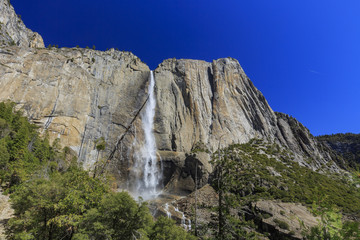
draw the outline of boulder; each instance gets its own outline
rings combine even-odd
[[[261,200],[251,204],[251,209],[253,209],[253,214],[247,214],[247,219],[253,219],[262,231],[271,233],[271,239],[303,239],[302,232],[318,225],[320,221],[320,217],[315,217],[306,207],[298,203],[288,203],[272,200]]]

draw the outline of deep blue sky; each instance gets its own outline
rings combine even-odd
[[[166,58],[189,58],[210,61],[218,58],[230,56],[238,60],[257,88],[264,94],[273,110],[290,114],[307,126],[314,135],[347,132],[360,133],[360,0],[217,0],[104,0],[100,1],[86,0],[11,0],[16,12],[21,15],[26,25],[43,36],[46,45],[51,44],[69,47],[79,46],[83,47],[95,45],[97,49],[102,50],[113,47],[132,52],[139,57],[153,69]]]

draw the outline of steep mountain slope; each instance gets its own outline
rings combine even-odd
[[[316,137],[316,139],[324,144],[341,156],[343,157],[344,161],[352,167],[360,166],[360,134],[355,134],[349,133],[343,134],[339,133],[339,134],[328,135],[324,135]]]
[[[146,88],[150,71],[147,65],[131,53],[112,50],[104,52],[80,48],[45,49],[30,30],[26,29],[6,0],[0,0],[2,31],[0,38],[3,43],[0,53],[0,101],[11,100],[43,131],[47,131],[52,142],[59,137],[62,146],[70,146],[87,169],[92,169],[98,160],[105,159],[111,163],[107,165],[119,180],[126,181],[133,156],[132,145],[137,138],[142,138],[141,125],[141,115],[137,114],[147,97]],[[211,63],[196,60],[174,59],[165,60],[154,71],[156,83],[155,92],[157,101],[154,130],[160,157],[164,164],[165,183],[171,180],[172,184],[169,190],[178,191],[180,186],[186,186],[184,190],[192,192],[194,181],[193,163],[198,162],[203,184],[207,184],[207,179],[212,170],[209,163],[210,153],[221,147],[234,143],[244,143],[253,138],[257,138],[276,143],[292,151],[294,155],[293,160],[314,170],[339,172],[340,168],[333,162],[330,155],[319,148],[319,144],[306,128],[293,118],[281,113],[274,113],[261,92],[256,89],[244,72],[237,60],[229,58],[215,60]],[[105,151],[97,151],[96,144],[99,139],[104,139],[106,146]],[[189,153],[200,148],[205,151],[195,157],[189,157]],[[125,139],[121,137],[126,133]]]

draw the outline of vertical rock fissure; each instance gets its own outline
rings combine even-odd
[[[60,91],[59,91],[57,96],[52,110],[49,116],[48,117],[47,122],[46,122],[44,127],[44,131],[47,130],[52,122],[53,118],[53,115],[55,112],[58,100],[60,95]]]

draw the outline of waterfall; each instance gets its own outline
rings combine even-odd
[[[165,205],[164,211],[165,210],[166,213],[168,218],[171,218],[171,212],[169,210],[169,206],[167,202]]]
[[[177,213],[181,214],[182,218],[181,219],[181,225],[185,230],[190,231],[191,229],[191,220],[186,218],[184,213],[179,210],[178,207],[174,207],[175,212],[179,212]],[[188,224],[186,224],[186,220],[188,220]]]
[[[149,78],[148,95],[148,99],[144,110],[141,115],[142,119],[142,128],[144,135],[144,141],[141,145],[139,151],[135,153],[135,162],[134,167],[137,172],[136,177],[136,195],[141,196],[145,200],[147,200],[155,197],[159,194],[157,191],[157,187],[160,181],[161,175],[161,171],[160,171],[157,163],[156,146],[155,138],[153,132],[154,119],[156,102],[154,94],[154,90],[155,82],[153,73],[151,70]]]

